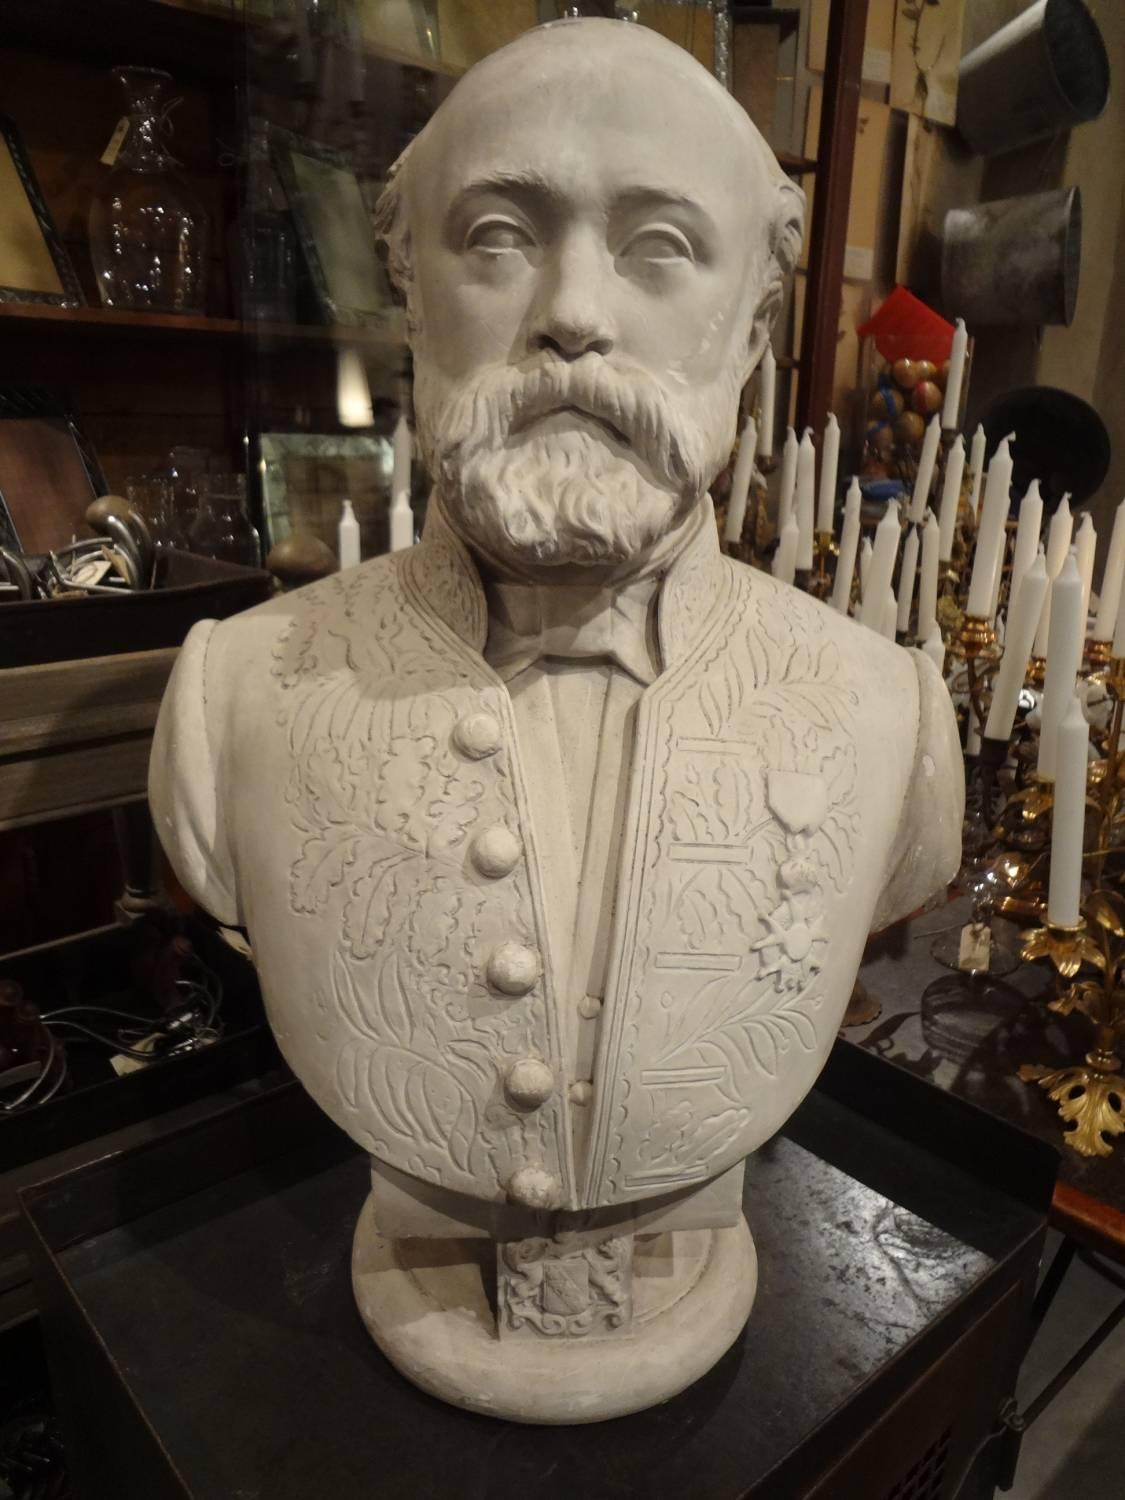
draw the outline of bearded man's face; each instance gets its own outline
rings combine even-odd
[[[718,388],[670,399],[646,372],[601,355],[588,353],[570,361],[547,349],[517,364],[490,366],[452,387],[422,362],[416,370],[415,403],[422,448],[457,532],[488,555],[508,564],[627,564],[642,556],[689,515],[730,449],[731,410],[738,398],[738,381],[720,380]]]
[[[513,565],[626,564],[642,557],[689,514],[729,455],[735,432],[738,394],[752,364],[751,336],[769,265],[766,230],[753,213],[756,161],[718,102],[676,70],[654,78],[651,64],[619,67],[613,88],[583,89],[579,74],[593,63],[576,43],[571,66],[544,71],[529,46],[527,74],[490,93],[487,80],[460,111],[456,93],[421,139],[408,186],[414,277],[411,293],[417,425],[422,451],[454,525],[465,539],[499,561]],[[569,107],[577,93],[585,100],[580,116]]]

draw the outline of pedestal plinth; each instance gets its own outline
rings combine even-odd
[[[684,1230],[636,1238],[632,1264],[632,1318],[628,1329],[500,1338],[494,1302],[496,1247],[491,1240],[390,1239],[380,1234],[370,1197],[358,1221],[353,1245],[352,1278],[358,1309],[371,1336],[400,1373],[425,1391],[455,1405],[495,1417],[540,1424],[592,1423],[635,1412],[674,1396],[704,1375],[737,1339],[749,1315],[757,1286],[757,1259],[747,1224],[719,1230]]]

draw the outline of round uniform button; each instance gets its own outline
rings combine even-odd
[[[583,1107],[590,1104],[593,1094],[592,1082],[582,1079],[571,1084],[568,1092],[570,1101],[574,1105]]]
[[[471,850],[473,864],[480,874],[495,879],[504,877],[514,869],[522,854],[522,847],[518,838],[505,826],[499,825],[484,830],[474,839]]]
[[[511,1202],[531,1209],[544,1210],[553,1208],[558,1202],[562,1185],[555,1176],[541,1166],[525,1166],[514,1172],[507,1184],[507,1195]]]
[[[502,744],[502,729],[494,715],[485,711],[478,711],[466,715],[458,721],[453,730],[454,743],[460,752],[471,759],[482,759],[497,752]]]
[[[530,1110],[538,1108],[548,1100],[554,1091],[554,1076],[548,1065],[539,1058],[527,1057],[515,1061],[508,1070],[504,1080],[504,1089],[509,1102],[521,1109]]]
[[[497,946],[489,959],[486,972],[489,985],[495,990],[510,996],[521,996],[529,992],[537,982],[540,972],[539,958],[535,951],[518,942],[510,941]]]

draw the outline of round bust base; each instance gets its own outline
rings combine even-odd
[[[674,1396],[705,1374],[734,1342],[749,1316],[757,1285],[757,1260],[746,1222],[727,1229],[667,1233],[636,1241],[633,1274],[633,1325],[628,1333],[575,1337],[499,1337],[489,1292],[494,1280],[495,1244],[489,1240],[389,1240],[379,1233],[369,1198],[357,1224],[353,1248],[353,1286],[359,1311],[371,1336],[398,1371],[428,1393],[455,1405],[498,1418],[541,1424],[571,1424],[601,1421],[638,1411]]]

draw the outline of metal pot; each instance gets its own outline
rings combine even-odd
[[[1039,0],[963,58],[959,74],[957,128],[973,150],[985,156],[995,155],[1050,136],[1101,115],[1108,100],[1110,71],[1105,45],[1096,22],[1081,0]]]
[[[1075,187],[950,210],[944,221],[941,276],[943,305],[972,326],[1006,324],[1032,325],[1057,324],[1069,326],[1074,316],[1079,286],[1082,217],[1080,188]]]

